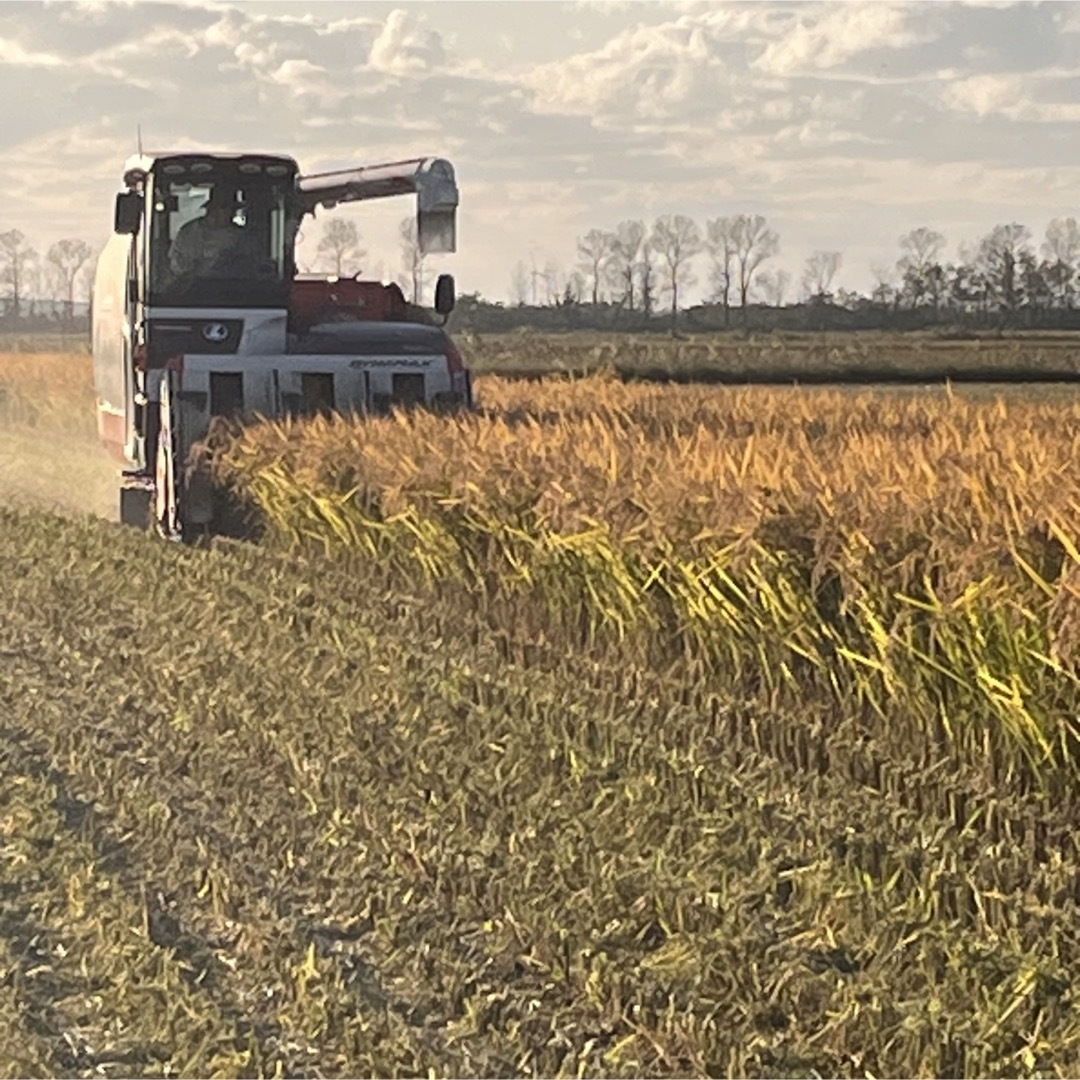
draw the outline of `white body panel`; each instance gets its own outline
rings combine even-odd
[[[132,392],[130,366],[133,312],[127,289],[133,246],[131,237],[112,234],[99,257],[94,278],[92,308],[92,345],[95,386],[100,426],[102,415],[128,417],[128,403]],[[122,441],[119,429],[113,425],[111,432],[117,441]]]
[[[287,342],[287,312],[283,309],[213,308],[181,308],[151,307],[146,310],[146,317],[155,322],[174,320],[178,323],[188,323],[218,320],[243,320],[244,328],[236,355],[257,354],[285,354]]]
[[[289,395],[300,395],[303,374],[328,374],[333,376],[336,411],[360,413],[368,410],[368,389],[363,369],[354,367],[348,356],[278,355],[262,356],[185,355],[179,383],[182,401],[190,401],[194,395],[206,394],[204,406],[200,408],[204,428],[208,427],[211,414],[210,390],[212,374],[238,374],[242,377],[243,411],[271,418],[289,414]]]
[[[338,354],[202,355],[184,355],[181,371],[173,379],[183,410],[184,451],[207,434],[213,413],[212,389],[214,375],[240,375],[242,382],[242,411],[272,419],[301,411],[304,375],[321,375],[333,377],[333,412],[359,414],[383,408],[402,395],[395,391],[395,376],[421,376],[424,384],[419,398],[427,403],[452,390],[452,381],[444,355],[350,357]]]

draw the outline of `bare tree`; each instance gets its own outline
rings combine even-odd
[[[411,291],[411,302],[418,305],[422,302],[425,268],[424,264],[425,254],[420,247],[418,237],[416,219],[410,216],[401,220],[399,227],[399,237],[401,244],[402,263],[405,279]]]
[[[1049,261],[1058,261],[1074,264],[1080,260],[1080,228],[1075,218],[1053,219],[1048,223],[1042,248],[1042,255]]]
[[[841,253],[833,251],[816,251],[806,260],[802,281],[803,289],[808,298],[823,298],[829,295],[833,281],[842,264]]]
[[[763,271],[756,276],[756,283],[766,304],[772,307],[779,307],[783,306],[786,293],[791,281],[791,275],[787,270],[779,269],[774,273]]]
[[[543,272],[537,269],[535,251],[530,251],[530,262],[529,279],[531,295],[531,305],[535,307],[539,301],[538,284],[544,280]]]
[[[22,301],[26,294],[26,281],[31,266],[37,259],[36,251],[29,246],[24,235],[17,228],[0,234],[0,282],[8,286],[10,302],[10,313],[14,319],[20,318]]]
[[[736,228],[736,217],[721,217],[706,222],[706,249],[709,254],[711,263],[710,276],[713,297],[719,300],[723,303],[725,328],[730,324],[730,299],[734,265],[737,251]]]
[[[690,261],[702,250],[702,242],[699,228],[693,220],[683,215],[664,215],[655,222],[649,244],[656,252],[665,267],[666,285],[671,297],[671,327],[673,334],[677,329],[677,318],[680,286],[688,286],[694,282]]]
[[[326,256],[333,262],[334,274],[340,278],[345,273],[356,273],[352,268],[367,253],[360,248],[357,226],[351,221],[340,218],[331,218],[324,227],[323,234],[318,244],[317,251],[320,257]]]
[[[586,277],[578,270],[574,270],[568,277],[562,295],[563,306],[581,303],[587,287]]]
[[[988,300],[993,299],[999,306],[1010,313],[1017,311],[1020,295],[1018,265],[1023,255],[1030,254],[1031,231],[1025,226],[1016,222],[1009,224],[999,224],[980,241],[976,261],[984,273],[988,287]]]
[[[622,291],[622,301],[631,312],[635,309],[635,282],[641,270],[641,262],[646,231],[643,222],[636,220],[627,220],[620,223],[616,229],[611,253],[607,263],[607,267],[612,285]]]
[[[779,249],[779,238],[775,231],[769,228],[763,215],[737,215],[734,233],[738,266],[740,305],[745,320],[747,313],[747,298],[754,277],[762,263],[776,254]]]
[[[511,298],[519,307],[525,305],[528,299],[529,281],[528,269],[523,261],[519,260],[514,267],[511,278]]]
[[[920,226],[901,237],[899,243],[903,253],[897,262],[897,268],[901,277],[900,293],[914,309],[921,306],[929,296],[936,304],[940,298],[943,275],[939,260],[945,245],[945,238],[941,233],[926,226]]]
[[[990,309],[992,289],[984,268],[980,261],[978,244],[962,242],[958,246],[958,264],[953,268],[950,286],[951,303],[965,314],[984,313]]]
[[[554,306],[559,300],[563,290],[564,283],[562,269],[555,260],[550,259],[545,263],[541,278],[544,284],[547,306]]]
[[[650,243],[646,240],[640,247],[638,258],[635,264],[638,276],[641,310],[647,317],[652,315],[655,304],[656,294],[656,257]]]
[[[1055,298],[1055,287],[1057,283],[1052,273],[1052,266],[1046,259],[1040,262],[1030,248],[1020,253],[1018,274],[1023,306],[1033,313],[1042,312],[1052,308]]]
[[[875,303],[886,306],[891,304],[897,297],[894,268],[888,264],[877,262],[870,267],[874,282],[874,286],[871,293],[871,298]]]
[[[59,296],[62,290],[56,278],[55,270],[41,260],[35,251],[35,256],[26,263],[21,284],[21,299],[29,303],[29,312],[23,312],[32,316],[37,301],[54,300]]]
[[[613,251],[616,239],[614,235],[598,229],[592,229],[584,237],[578,238],[577,247],[581,268],[591,276],[592,305],[597,305],[599,301],[599,291],[602,272]]]
[[[73,320],[76,283],[80,271],[92,255],[92,250],[86,242],[78,239],[63,239],[52,244],[46,253],[46,259],[52,268],[65,305],[65,318],[69,324]]]
[[[1080,228],[1075,218],[1054,219],[1049,222],[1041,248],[1044,258],[1048,264],[1047,275],[1054,287],[1058,303],[1071,308],[1076,297],[1077,274],[1080,263]]]
[[[901,237],[899,243],[903,253],[898,263],[898,267],[902,274],[909,266],[921,270],[937,262],[945,246],[945,238],[941,233],[926,226],[920,226]]]

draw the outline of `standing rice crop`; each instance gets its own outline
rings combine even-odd
[[[356,422],[341,419],[259,425],[217,453],[218,474],[257,503],[282,539],[360,550],[437,583],[457,582],[513,626],[574,647],[612,639],[635,641],[643,654],[693,656],[732,692],[780,705],[815,697],[968,757],[992,753],[1004,769],[1044,778],[1075,763],[1076,633],[1080,491],[1073,464],[1080,449],[1080,406],[1069,404],[968,400],[955,395],[889,396],[828,391],[643,387],[597,378],[528,387],[490,378],[480,383],[485,409],[477,415],[447,417],[415,412]]]

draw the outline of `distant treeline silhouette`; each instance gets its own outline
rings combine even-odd
[[[708,331],[740,327],[759,330],[874,329],[912,330],[951,327],[959,329],[1080,329],[1080,229],[1074,217],[1051,220],[1037,253],[1030,229],[1019,223],[998,224],[974,244],[961,244],[957,260],[943,260],[946,240],[942,233],[922,225],[899,238],[899,259],[873,267],[875,285],[867,294],[833,286],[843,261],[840,251],[815,251],[806,259],[797,292],[787,270],[766,268],[780,250],[780,238],[762,215],[741,214],[707,221],[703,229],[683,214],[659,217],[650,231],[641,221],[623,221],[610,233],[595,228],[577,240],[578,268],[564,276],[553,262],[541,269],[518,262],[511,277],[511,304],[486,301],[478,295],[463,296],[455,324],[475,330],[509,330],[524,326],[546,329],[648,330],[662,328]],[[707,302],[688,308],[679,300],[694,283],[703,264],[708,274]]]

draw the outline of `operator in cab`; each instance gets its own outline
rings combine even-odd
[[[203,215],[188,222],[179,229],[169,251],[169,272],[174,279],[228,277],[242,274],[258,261],[259,254],[252,230],[234,221],[240,205],[234,192],[220,184],[215,184],[203,205]]]

